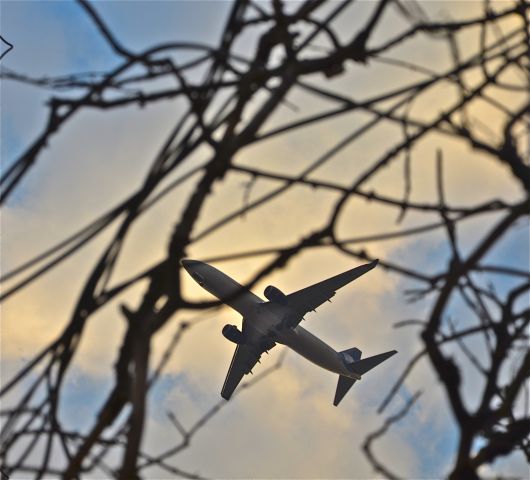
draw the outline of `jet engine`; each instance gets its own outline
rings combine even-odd
[[[243,343],[243,333],[234,325],[230,325],[228,324],[223,327],[222,332],[223,336],[228,340],[234,343],[239,344]]]
[[[277,288],[273,286],[267,286],[264,291],[264,294],[267,299],[271,302],[283,305],[287,305],[287,298],[283,292],[282,292]]]

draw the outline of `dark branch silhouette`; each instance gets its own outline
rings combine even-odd
[[[523,138],[529,134],[529,5],[527,1],[506,2],[494,9],[486,0],[482,15],[463,20],[431,20],[419,3],[397,0],[372,2],[366,24],[353,25],[351,33],[340,31],[338,19],[356,18],[358,2],[309,0],[293,5],[276,0],[267,3],[248,0],[234,1],[217,47],[173,40],[133,52],[111,31],[95,4],[79,0],[79,4],[119,61],[110,71],[34,77],[2,66],[0,78],[50,90],[47,121],[31,145],[2,172],[0,203],[5,204],[42,156],[42,152],[73,118],[86,109],[114,110],[131,105],[143,106],[179,98],[187,105],[153,159],[146,159],[147,174],[128,196],[76,232],[1,276],[5,285],[0,299],[5,302],[113,227],[115,232],[95,262],[61,334],[1,387],[0,395],[14,400],[15,406],[0,411],[4,420],[0,440],[1,476],[29,473],[40,479],[52,475],[75,479],[94,472],[110,478],[135,479],[156,467],[181,478],[202,478],[200,473],[185,471],[174,464],[178,453],[192,446],[192,438],[223,408],[224,400],[213,406],[189,429],[184,428],[176,412],[167,413],[182,441],[157,456],[141,449],[146,419],[146,400],[186,331],[205,318],[205,309],[219,307],[218,302],[194,302],[182,295],[179,259],[186,257],[192,245],[299,187],[328,192],[335,202],[317,230],[304,231],[301,224],[297,242],[214,256],[206,261],[264,258],[266,262],[250,272],[245,286],[250,288],[309,249],[331,248],[357,260],[374,260],[373,243],[418,238],[443,231],[449,257],[438,263],[433,274],[395,258],[381,258],[380,267],[416,285],[405,292],[405,299],[427,305],[425,317],[396,322],[396,327],[420,327],[422,344],[381,403],[379,413],[388,409],[418,363],[427,361],[439,380],[459,434],[449,478],[478,478],[480,467],[519,450],[530,460],[528,393],[530,307],[520,307],[530,290],[528,265],[508,265],[489,259],[487,254],[505,242],[515,225],[529,219],[530,163]],[[97,312],[135,285],[146,286],[134,309],[122,303],[115,313],[128,325],[115,358],[112,388],[86,432],[66,430],[59,420],[60,401],[85,328]],[[173,190],[182,185],[194,185],[173,222],[164,259],[117,283],[113,275],[124,244],[142,216]],[[265,164],[249,166],[235,158],[249,147],[258,148],[266,141],[355,113],[363,116],[324,153],[304,159],[299,174],[288,174]],[[516,200],[497,198],[459,204],[451,200],[444,138],[509,171]],[[388,126],[400,130],[400,138],[388,140],[384,153],[370,153],[351,178],[337,171],[334,180],[321,178],[319,169],[370,134]],[[341,235],[347,205],[354,198],[392,211],[397,222],[376,233],[347,237]],[[218,183],[231,172],[245,178],[242,205],[199,229],[197,222]],[[380,91],[365,96],[358,88],[345,91],[333,80],[346,78],[353,86],[355,71],[368,71],[375,80],[381,68],[408,74],[406,83],[388,81]],[[373,452],[372,445],[420,399],[417,393],[398,413],[390,416],[364,443],[365,456],[378,473],[391,479],[398,476]],[[402,55],[426,39],[446,45],[452,64],[442,70]],[[159,365],[152,367],[152,340],[179,311],[196,310],[199,316],[180,323]],[[414,170],[419,161],[436,164],[431,200],[417,200]],[[465,380],[462,373],[467,360],[484,382],[475,410],[464,402]],[[402,162],[401,193],[388,194],[381,184],[380,173],[389,165]],[[490,225],[470,250],[464,249],[460,229],[478,218]],[[438,105],[425,106],[428,115],[420,115],[415,106],[443,85],[455,92]],[[494,110],[503,126],[490,135],[491,128],[471,113],[481,103]],[[406,22],[397,33],[378,36],[386,16],[395,15]],[[254,53],[247,57],[237,52],[236,42],[245,33],[255,39]],[[431,158],[418,158],[418,146],[427,139],[438,144]],[[319,110],[304,108],[292,97],[301,92],[318,101]],[[456,296],[466,304],[466,318],[452,318],[451,302]],[[476,32],[479,46],[464,48],[461,33]],[[286,108],[296,109],[296,118],[282,122],[274,115]],[[479,358],[468,339],[483,341],[488,356]],[[280,361],[242,387],[249,388],[281,366]],[[191,157],[205,147],[210,154],[204,161],[191,167]],[[273,182],[275,188],[253,196],[257,181]],[[496,97],[499,92],[514,96],[516,107],[510,107]],[[497,293],[499,278],[513,282],[508,293]],[[514,367],[510,378],[503,373],[509,361]],[[175,53],[187,53],[185,62],[177,63]],[[449,344],[462,355],[449,357]],[[402,227],[413,214],[420,221]],[[59,456],[64,457],[64,468],[53,462]],[[479,451],[472,450],[477,439],[483,440]],[[108,459],[118,451],[119,465]],[[526,397],[526,409],[515,408]],[[174,173],[183,165],[187,173]]]
[[[8,47],[0,54],[0,60],[6,56],[14,47],[14,45],[12,44],[3,37],[0,34],[0,41]]]

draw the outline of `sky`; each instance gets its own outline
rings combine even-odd
[[[429,302],[407,303],[403,292],[418,285],[379,268],[343,290],[315,315],[311,315],[303,325],[338,350],[358,346],[366,356],[396,348],[400,353],[357,384],[338,408],[331,406],[337,379],[290,351],[281,369],[227,403],[175,462],[180,468],[217,478],[377,478],[360,449],[366,435],[379,428],[384,419],[376,409],[412,355],[420,349],[419,330],[392,327],[398,321],[427,315]],[[134,106],[107,112],[88,109],[59,131],[2,211],[2,271],[8,271],[89,222],[140,185],[150,163],[185,104],[181,99],[140,109]],[[1,33],[16,47],[2,61],[2,67],[37,77],[111,69],[118,61],[80,7],[73,2],[1,2]],[[207,315],[184,336],[159,383],[150,394],[144,449],[154,454],[179,441],[178,433],[166,418],[170,410],[188,427],[216,402],[234,348],[219,335],[223,324],[241,321],[235,313],[225,308]],[[58,268],[2,304],[1,345],[2,383],[63,330],[90,269],[113,232],[111,228]],[[424,393],[409,415],[376,444],[375,452],[400,475],[409,478],[440,478],[449,470],[457,434],[443,392],[426,360],[420,363],[384,415],[397,412],[418,388]],[[301,186],[192,246],[189,255],[199,260],[258,248],[289,245],[324,224],[337,195]],[[122,43],[135,52],[167,39],[217,44],[231,3],[220,1],[174,1],[156,2],[100,1],[94,5]],[[90,429],[93,417],[112,385],[110,373],[125,326],[118,313],[119,303],[138,305],[144,286],[138,285],[97,313],[88,327],[67,380],[60,415],[66,427]],[[514,202],[521,197],[508,171],[463,144],[435,133],[415,146],[412,168],[414,201],[435,201],[435,150],[443,148],[449,197],[453,205],[473,205],[492,197]],[[351,113],[329,121],[249,147],[236,158],[238,164],[294,174],[370,118],[367,114]],[[113,280],[117,283],[163,258],[168,239],[184,201],[194,188],[193,181],[169,195],[140,220],[126,243]],[[1,165],[5,169],[44,127],[49,91],[4,80],[1,87]],[[403,136],[400,127],[386,125],[349,146],[312,174],[312,178],[347,184]],[[359,264],[327,247],[308,251],[255,287],[257,295],[270,283],[289,293]],[[402,240],[363,244],[373,255],[433,274],[445,266],[449,255],[442,232]],[[428,215],[408,214],[402,225],[396,225],[398,211],[351,199],[343,213],[338,234],[341,239],[398,230],[436,220]],[[369,67],[348,66],[347,75],[325,81],[348,95],[369,97],[384,89],[408,82],[412,74],[374,64]],[[246,177],[232,172],[215,189],[193,233],[198,233],[242,204]],[[522,268],[528,267],[528,224],[519,225],[487,261]],[[451,66],[450,54],[434,39],[420,40],[396,54],[425,63],[440,73]],[[412,108],[419,118],[433,116],[456,95],[453,86],[447,85],[416,100]],[[480,3],[472,1],[421,3],[430,14],[461,19],[480,12]],[[402,162],[392,165],[365,187],[391,196],[402,191]],[[271,257],[262,257],[214,264],[242,283]],[[492,227],[491,217],[465,223],[459,233],[464,252],[470,252],[480,234]],[[193,312],[180,312],[156,337],[153,347],[154,365],[182,320],[195,316]],[[492,465],[492,472],[524,476],[528,470],[522,456],[515,454]],[[358,17],[341,19],[337,27],[344,41],[371,10],[371,2],[359,2]],[[401,18],[394,14],[384,17],[373,43],[380,43],[404,26]],[[494,135],[500,131],[499,119],[479,101],[469,114],[483,120]],[[298,88],[288,99],[306,112],[321,110],[322,104]],[[299,108],[282,107],[268,122],[271,127],[300,117]],[[251,191],[251,200],[276,187],[277,182],[259,180]],[[185,293],[191,298],[209,298],[189,279],[185,279]],[[472,405],[478,383],[470,367],[466,399]],[[260,367],[272,366],[282,353],[277,346]],[[455,302],[451,314],[466,319],[465,307]],[[253,51],[252,37],[237,46],[243,53]],[[199,152],[185,168],[199,165],[207,152]],[[521,101],[515,94],[501,99],[508,105]],[[478,41],[476,31],[463,39],[473,46]],[[173,478],[167,472],[154,471],[151,478]],[[503,280],[495,279],[500,292],[510,286]]]

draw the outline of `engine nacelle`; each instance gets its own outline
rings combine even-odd
[[[223,336],[228,340],[234,343],[239,344],[243,343],[243,333],[240,331],[238,329],[235,325],[230,325],[228,324],[223,327],[222,332]]]
[[[279,290],[279,289],[273,286],[267,286],[264,291],[264,294],[267,299],[271,302],[276,303],[282,305],[286,305],[287,303],[287,298],[284,293]]]

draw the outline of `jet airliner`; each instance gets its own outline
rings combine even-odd
[[[227,305],[241,314],[243,318],[241,331],[234,325],[225,325],[222,330],[223,337],[236,344],[236,348],[221,393],[222,398],[228,400],[244,376],[252,371],[262,354],[274,347],[277,343],[285,345],[317,365],[339,375],[336,391],[333,404],[337,406],[356,381],[361,379],[362,375],[395,354],[396,350],[361,359],[361,351],[356,347],[338,352],[321,340],[299,325],[305,315],[331,299],[339,289],[373,269],[377,264],[377,260],[355,268],[303,289],[287,295],[274,286],[265,287],[264,295],[268,301],[263,300],[217,269],[201,261],[185,259],[180,262],[194,280],[203,288]]]

